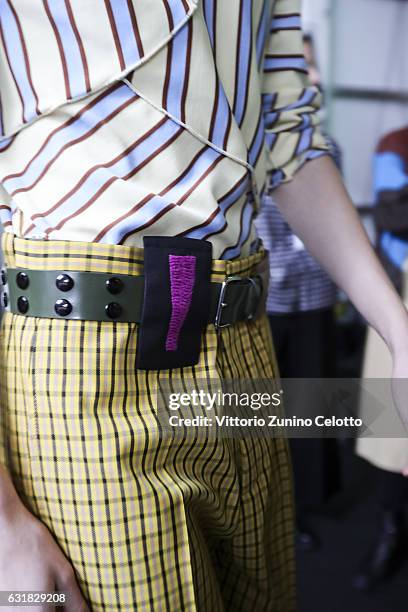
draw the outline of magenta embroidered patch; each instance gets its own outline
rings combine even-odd
[[[196,273],[196,256],[191,256],[169,255],[170,282],[171,294],[172,311],[166,341],[166,351],[177,351],[178,347],[178,339],[185,320],[190,308],[191,304]]]
[[[211,287],[212,245],[208,241],[182,237],[152,236],[144,236],[144,296],[138,333],[136,360],[136,368],[143,370],[166,370],[191,366],[199,362],[203,333],[210,319],[211,303]]]

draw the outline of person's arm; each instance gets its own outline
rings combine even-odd
[[[347,294],[356,307],[384,339],[392,353],[394,366],[393,377],[408,379],[408,316],[407,311],[376,256],[356,211],[346,191],[339,173],[331,159],[326,156],[307,163],[298,171],[290,182],[283,184],[275,190],[274,197],[281,212],[308,249],[328,272],[334,280]],[[398,400],[398,407],[406,423],[408,422],[408,399],[401,396]]]
[[[15,489],[7,469],[0,464],[0,591],[32,591],[51,592],[58,590],[66,594],[67,598],[67,608],[73,612],[85,612],[88,608],[77,584],[73,568],[59,547],[46,527],[25,508]]]
[[[275,0],[264,61],[263,102],[267,151],[267,165],[273,197],[283,215],[309,250],[350,298],[369,323],[377,330],[387,343],[393,356],[395,378],[408,378],[408,314],[376,256],[334,164],[326,153],[328,148],[319,127],[318,112],[322,99],[309,80],[304,60],[300,13],[300,0]],[[401,414],[408,424],[408,411],[405,398],[400,386],[395,386],[394,391]]]
[[[267,165],[273,197],[285,218],[309,250],[329,273],[338,285],[343,288],[367,320],[383,337],[399,362],[408,350],[408,321],[405,309],[376,257],[335,165],[327,154],[328,147],[319,127],[318,111],[321,103],[319,92],[310,83],[304,58],[300,11],[300,0],[275,0],[264,59],[263,102],[267,151]]]
[[[385,340],[395,356],[401,357],[408,349],[408,322],[405,309],[375,255],[334,163],[326,153],[329,149],[319,127],[318,111],[321,103],[319,92],[311,85],[304,60],[300,13],[300,0],[276,0],[271,18],[264,62],[263,101],[267,150],[267,164],[273,196],[283,215],[306,246],[333,278],[347,293],[369,323],[375,327]]]
[[[291,182],[282,185],[274,192],[274,197],[281,212],[308,249],[328,272],[339,286],[346,292],[357,308],[371,325],[376,329],[386,342],[394,356],[407,358],[407,369],[406,373],[408,377],[408,318],[407,311],[378,260],[335,166],[328,156],[308,163],[299,170]]]
[[[53,591],[57,588],[66,593],[69,600],[69,609],[76,612],[88,609],[77,584],[72,566],[45,526],[26,509],[15,488],[9,473],[7,462],[8,453],[7,442],[7,428],[4,420],[6,416],[6,408],[0,405],[0,591]],[[8,195],[0,185],[0,218],[4,226],[11,225],[11,212],[12,204]]]

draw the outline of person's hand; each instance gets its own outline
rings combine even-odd
[[[71,612],[85,612],[89,609],[77,584],[73,568],[55,541],[47,528],[29,512],[18,497],[10,480],[4,473],[0,475],[0,486],[2,490],[2,502],[0,506],[0,591],[33,591],[52,592],[57,590],[66,594],[67,604],[65,608]],[[30,610],[51,610],[49,606],[30,607]],[[16,607],[10,607],[10,611],[15,611]]]

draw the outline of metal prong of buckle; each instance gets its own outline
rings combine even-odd
[[[253,288],[256,290],[257,290],[257,284],[254,278],[252,277],[247,277],[246,280],[247,280],[251,283]],[[247,318],[248,321],[252,320],[255,316],[256,308],[255,311],[249,314]]]
[[[243,277],[235,275],[236,276],[232,276],[226,277],[225,281],[222,284],[219,297],[215,320],[214,322],[215,328],[218,331],[231,325],[231,323],[221,324],[222,314],[224,308],[228,305],[225,301],[225,297],[228,285],[234,282],[241,282],[248,279],[248,277]]]

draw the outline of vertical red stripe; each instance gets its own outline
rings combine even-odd
[[[243,0],[240,0],[239,19],[238,23],[237,36],[236,48],[235,59],[236,64],[235,65],[235,89],[233,107],[233,111],[235,115],[236,112],[236,108],[238,92],[239,75],[240,67],[241,40],[241,36],[243,15]]]
[[[86,56],[82,40],[79,33],[74,17],[70,3],[70,0],[65,0],[65,4],[67,12],[70,22],[72,28],[77,42],[80,53],[82,63],[84,72],[84,78],[86,86],[86,91],[89,92],[91,91],[89,72]]]
[[[66,60],[61,39],[59,32],[49,8],[48,0],[44,0],[44,7],[48,18],[50,22],[54,32],[56,39],[59,51],[63,71],[66,95],[69,100],[72,97],[70,87],[68,71]]]
[[[216,61],[216,54],[217,26],[217,0],[213,0],[213,22],[212,26],[213,36],[213,52],[214,58]]]
[[[184,80],[183,89],[181,99],[181,120],[184,124],[186,121],[186,102],[189,82],[191,61],[192,40],[193,36],[193,30],[192,21],[190,20],[187,25],[188,31],[188,37],[186,55],[186,66]]]
[[[40,114],[39,107],[39,100],[33,84],[27,49],[21,25],[17,14],[10,0],[6,0],[14,16],[19,34],[21,45],[23,52],[27,76],[32,92],[36,102],[36,114],[38,115]]]
[[[14,81],[19,97],[21,102],[22,110],[22,122],[26,124],[26,120],[24,114],[24,103],[22,95],[16,78],[12,69],[12,67],[7,47],[5,42],[3,30],[2,26],[0,21],[0,35],[5,53],[10,72]]]
[[[182,3],[185,10],[186,14],[188,13],[190,9],[188,4],[187,0],[182,0]]]
[[[110,4],[110,0],[104,0],[106,8],[110,23],[111,29],[115,44],[119,62],[121,70],[125,70],[125,63],[124,58],[116,25],[112,9]]]
[[[212,141],[216,118],[220,94],[220,85],[218,75],[216,75],[216,82],[214,98],[212,115],[210,125],[209,136],[209,140]]]
[[[173,30],[174,26],[174,21],[172,15],[171,10],[168,4],[168,2],[167,0],[163,0],[164,8],[165,8],[169,24],[169,27],[170,31]]]
[[[171,39],[167,48],[167,58],[165,78],[163,89],[162,104],[163,108],[167,109],[167,99],[170,80],[171,70],[172,59],[173,47],[173,42]]]
[[[144,56],[144,51],[142,41],[140,35],[139,29],[135,12],[132,0],[127,0],[128,8],[136,41],[138,49],[139,56],[142,57]]]
[[[242,116],[241,125],[242,125],[245,119],[245,115],[247,110],[249,97],[250,93],[250,84],[251,74],[252,62],[253,50],[253,46],[251,43],[250,50],[250,55],[249,55],[247,71],[246,80],[245,102]],[[253,35],[252,22],[251,24],[251,41]]]

